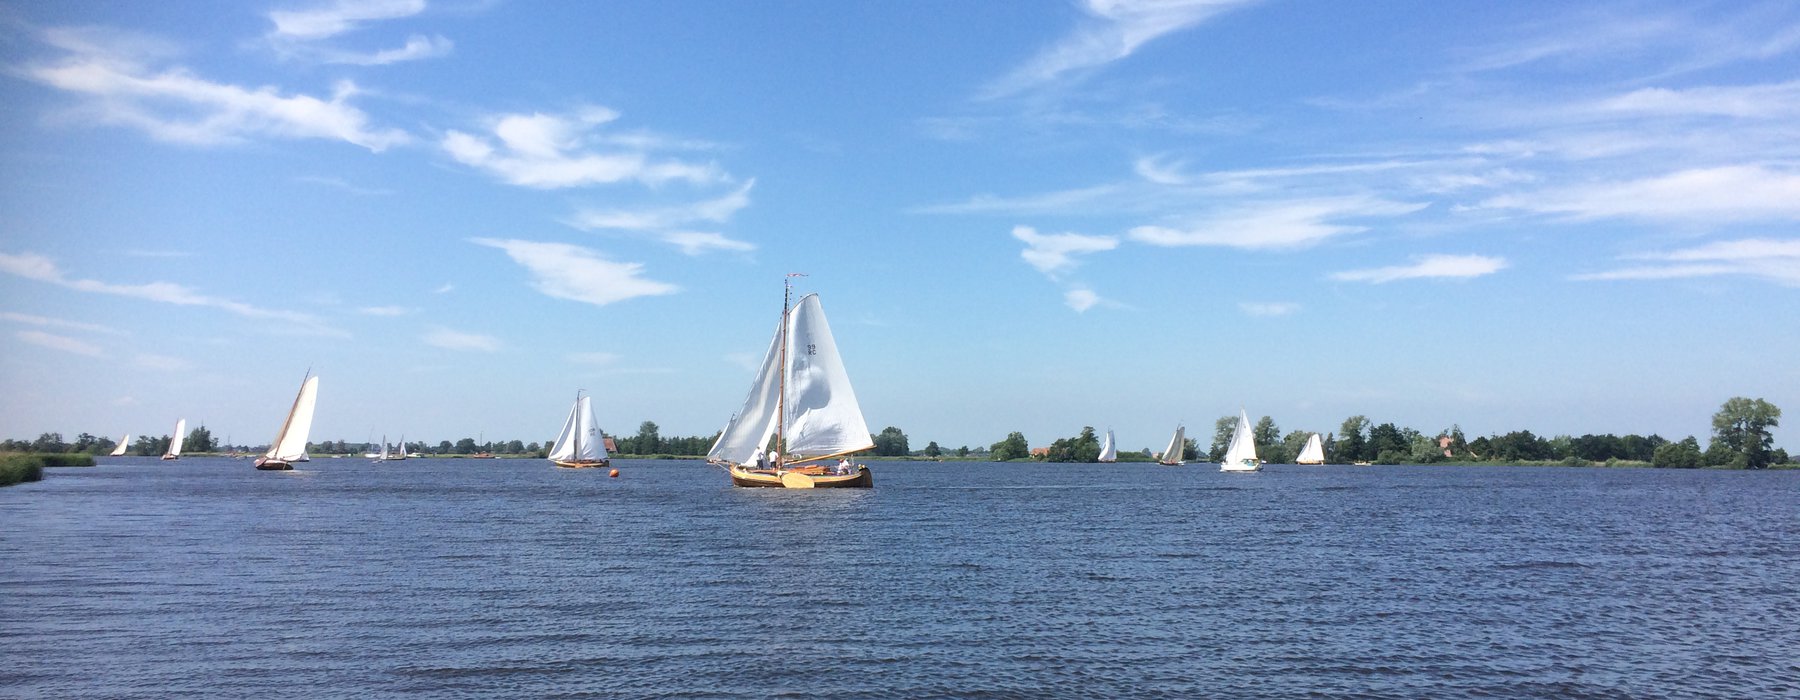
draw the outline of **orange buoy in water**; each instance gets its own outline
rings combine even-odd
[[[617,478],[619,475],[619,470],[615,468],[616,469],[611,469],[609,473],[609,477],[613,478]]]

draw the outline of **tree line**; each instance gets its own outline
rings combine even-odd
[[[1756,469],[1793,464],[1793,456],[1773,445],[1772,429],[1779,427],[1780,409],[1765,400],[1734,396],[1714,414],[1709,442],[1703,450],[1695,435],[1674,442],[1657,435],[1595,435],[1542,437],[1526,429],[1468,439],[1457,424],[1432,435],[1388,422],[1377,424],[1361,414],[1344,419],[1335,433],[1320,433],[1328,463],[1426,464],[1439,463],[1639,463],[1668,468],[1718,467]],[[932,440],[921,450],[911,450],[906,432],[892,425],[871,436],[873,456],[982,458],[998,461],[1029,459],[1050,462],[1096,462],[1101,447],[1093,427],[1084,427],[1077,436],[1058,438],[1035,454],[1023,434],[1015,431],[988,447],[945,449]],[[643,421],[634,436],[612,436],[617,455],[695,457],[705,455],[718,436],[663,437],[654,421]],[[422,441],[406,442],[406,449],[413,454],[546,456],[552,443],[463,439],[430,445]],[[0,440],[0,451],[15,452],[107,454],[117,445],[109,438],[82,432],[74,442],[65,442],[61,433],[43,433],[35,440]],[[1283,433],[1270,416],[1262,416],[1251,429],[1260,458],[1272,463],[1292,463],[1312,433],[1301,429]],[[1209,450],[1202,452],[1196,439],[1185,439],[1182,458],[1187,461],[1221,461],[1239,418],[1225,415],[1217,420]],[[183,452],[260,451],[267,446],[223,445],[202,425],[183,438]],[[338,441],[309,442],[310,454],[353,455],[379,451],[379,443]],[[141,457],[165,454],[173,437],[140,435],[128,451]],[[1144,461],[1158,456],[1147,450],[1120,453],[1119,461]]]

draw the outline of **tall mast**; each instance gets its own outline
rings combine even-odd
[[[791,279],[798,276],[805,276],[805,273],[788,273],[784,279],[784,291],[783,308],[780,326],[780,346],[776,446],[778,460],[785,454],[785,381],[789,373],[789,368],[787,359],[788,337],[790,324],[789,313],[789,305],[791,294]]]
[[[580,435],[583,429],[581,422],[582,416],[579,407],[579,403],[581,396],[581,390],[578,389],[572,414],[574,416],[573,437],[573,455],[572,460],[577,461],[581,461]]]

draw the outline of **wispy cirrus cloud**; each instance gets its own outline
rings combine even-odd
[[[238,301],[206,295],[179,284],[164,282],[153,282],[141,284],[119,284],[89,279],[71,278],[60,269],[53,259],[41,255],[28,253],[16,254],[0,253],[0,272],[6,273],[78,291],[112,295],[178,305],[217,308],[243,317],[282,322],[288,330],[329,336],[347,336],[344,332],[331,327],[310,314],[264,308]]]
[[[137,129],[158,140],[198,145],[234,144],[257,138],[340,140],[377,152],[409,142],[411,137],[402,130],[372,126],[369,116],[350,104],[360,91],[349,81],[340,81],[328,98],[286,93],[269,86],[252,88],[206,80],[180,66],[160,66],[165,51],[154,42],[107,30],[63,28],[42,31],[40,39],[64,53],[57,59],[28,63],[17,72],[27,79],[82,98],[76,118]]]
[[[1086,0],[1080,7],[1087,15],[1075,31],[1039,53],[1020,67],[988,86],[983,96],[989,98],[1006,97],[1094,69],[1127,57],[1152,40],[1196,25],[1224,11],[1247,4],[1250,0]]]
[[[267,37],[271,47],[284,56],[326,63],[373,66],[445,56],[453,50],[453,42],[442,36],[410,35],[401,47],[370,52],[351,51],[326,44],[327,40],[362,29],[371,23],[412,17],[427,11],[426,0],[339,0],[307,9],[270,11],[267,16],[274,26]]]
[[[106,355],[100,346],[74,338],[35,330],[15,331],[15,337],[29,343],[65,352],[92,357],[101,357]]]
[[[567,223],[582,230],[614,230],[644,233],[681,249],[685,254],[696,255],[715,250],[748,252],[757,249],[754,244],[730,238],[721,233],[688,230],[683,228],[693,224],[722,224],[750,203],[749,192],[755,182],[753,178],[724,196],[673,206],[647,207],[635,209],[614,208],[581,210]]]
[[[413,312],[411,308],[389,305],[391,306],[382,306],[362,307],[356,310],[359,314],[382,317],[394,317],[403,316]]]
[[[83,331],[115,335],[128,335],[125,331],[97,324],[87,323],[8,311],[0,311],[0,319],[15,322],[45,327]]]
[[[1587,281],[1602,280],[1657,280],[1728,276],[1741,276],[1759,279],[1790,287],[1800,287],[1800,240],[1746,239],[1718,242],[1675,251],[1631,255],[1625,259],[1644,261],[1643,264],[1602,272],[1576,275],[1570,279]]]
[[[1240,302],[1238,306],[1241,312],[1249,316],[1258,317],[1275,317],[1291,315],[1298,312],[1301,308],[1299,304],[1294,302]]]
[[[1217,246],[1253,250],[1296,249],[1311,246],[1333,237],[1367,230],[1369,226],[1350,222],[1363,219],[1397,217],[1424,209],[1428,204],[1391,201],[1371,196],[1346,196],[1298,200],[1254,202],[1215,214],[1203,215],[1191,223],[1178,227],[1146,225],[1133,228],[1127,234],[1132,241],[1166,247],[1193,246]]]
[[[1078,313],[1082,313],[1099,304],[1103,301],[1101,297],[1091,289],[1084,287],[1076,287],[1066,291],[1064,297],[1065,304]]]
[[[1113,250],[1120,244],[1116,238],[1105,236],[1095,236],[1072,233],[1050,234],[1040,234],[1033,227],[1017,226],[1012,231],[1012,237],[1028,245],[1020,254],[1025,261],[1044,274],[1054,279],[1063,273],[1076,267],[1079,263],[1075,256]]]
[[[425,333],[420,339],[428,345],[446,349],[464,351],[495,352],[501,349],[503,345],[498,339],[487,335],[457,331],[442,327],[434,327]]]
[[[657,185],[672,181],[706,184],[728,181],[727,176],[712,164],[691,163],[673,159],[655,159],[645,150],[612,146],[595,131],[620,117],[617,112],[601,107],[587,107],[565,115],[537,113],[501,115],[490,120],[488,135],[477,135],[455,130],[449,131],[438,145],[456,161],[483,171],[508,184],[539,189],[558,189],[629,182]]]
[[[1567,216],[1577,219],[1621,218],[1692,221],[1708,223],[1800,219],[1800,174],[1752,164],[1686,170],[1640,179],[1594,184],[1583,184],[1494,197],[1483,202],[1481,206]]]
[[[1478,255],[1450,255],[1435,254],[1414,257],[1414,264],[1339,272],[1330,275],[1330,279],[1341,281],[1364,282],[1379,284],[1408,279],[1466,279],[1492,274],[1506,267],[1507,263],[1503,258]]]
[[[597,251],[576,245],[508,239],[474,238],[471,242],[501,250],[531,273],[533,287],[548,296],[602,306],[643,296],[666,295],[680,291],[678,286],[642,278],[643,265],[639,263],[623,263],[610,260]]]

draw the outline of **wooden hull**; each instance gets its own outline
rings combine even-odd
[[[178,460],[179,457],[172,455],[165,454],[161,458],[161,460],[166,461],[171,461]]]
[[[286,470],[293,470],[292,464],[284,461],[264,458],[259,458],[254,463],[255,468],[259,470],[269,470],[273,471]]]
[[[610,466],[610,460],[602,460],[594,461],[566,461],[552,460],[554,465],[560,468],[576,469],[587,468],[602,468]]]
[[[789,488],[797,476],[803,476],[805,480],[810,481],[810,488],[872,488],[872,474],[866,466],[859,465],[854,473],[846,475],[809,474],[818,468],[787,471],[783,479],[784,474],[778,474],[773,470],[759,470],[730,466],[727,470],[734,485],[740,487],[758,487]]]
[[[1183,466],[1186,462],[1165,462],[1159,461],[1158,464],[1165,466]]]

